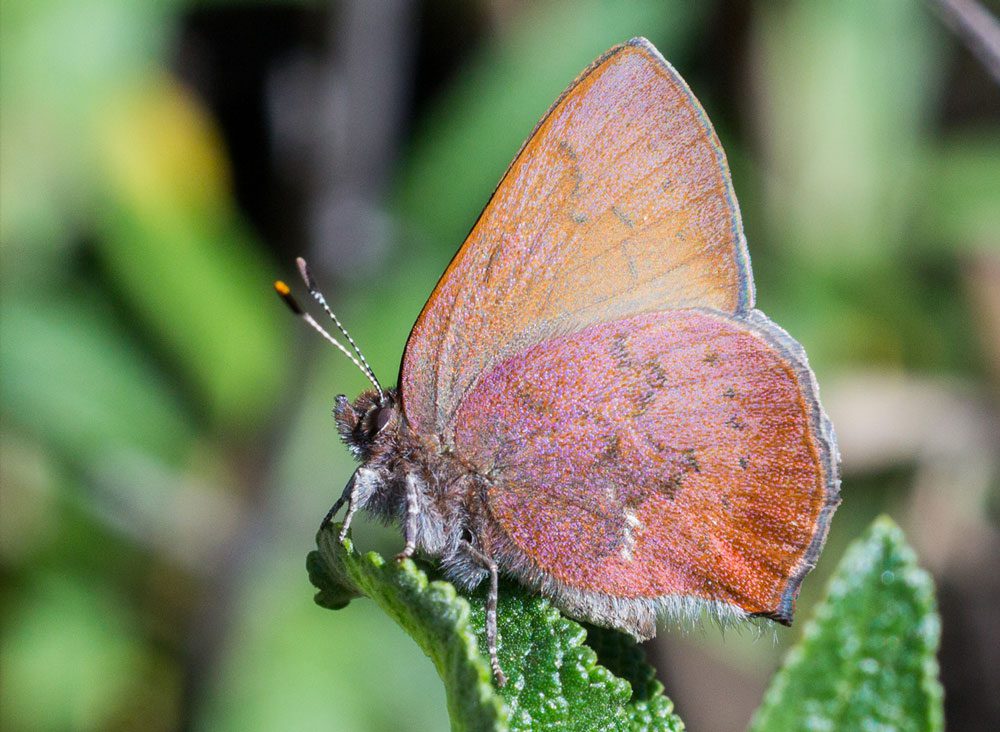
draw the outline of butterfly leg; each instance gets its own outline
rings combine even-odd
[[[467,541],[462,541],[463,549],[490,573],[490,585],[486,608],[486,632],[490,661],[496,682],[499,687],[505,686],[507,679],[501,668],[497,653],[498,636],[497,621],[498,581],[498,571],[496,563],[491,558]]]
[[[377,477],[374,472],[362,467],[355,471],[345,488],[342,494],[327,513],[321,524],[321,530],[330,524],[333,518],[342,506],[346,503],[348,508],[338,538],[342,543],[346,538],[356,511],[367,502],[377,485]]]
[[[378,472],[361,466],[355,472],[345,491],[348,508],[344,520],[339,537],[341,543],[345,540],[354,516],[358,509],[367,505],[375,492],[383,485]]]
[[[347,509],[339,536],[339,540],[342,542],[346,539],[352,520],[359,506],[357,498],[357,473],[361,471],[359,469],[352,478],[344,492],[349,491],[347,501]]]
[[[324,529],[332,522],[333,518],[345,503],[351,504],[351,497],[354,491],[355,477],[353,474],[343,492],[326,514],[323,519],[320,526],[320,530]]]
[[[405,545],[403,551],[395,556],[398,561],[412,556],[416,547],[416,536],[418,528],[418,519],[421,511],[418,497],[417,478],[409,473],[406,477],[406,516],[404,528]]]

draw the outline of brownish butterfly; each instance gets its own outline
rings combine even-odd
[[[685,618],[707,611],[722,619],[761,616],[789,625],[801,581],[817,560],[839,497],[838,454],[833,428],[820,405],[817,386],[802,346],[758,310],[742,222],[723,150],[704,111],[685,83],[649,42],[639,37],[609,50],[575,80],[546,114],[515,158],[477,222],[429,297],[407,341],[397,389],[384,389],[319,292],[303,260],[298,262],[305,283],[350,343],[349,350],[304,312],[281,281],[275,285],[289,306],[349,356],[374,385],[353,402],[339,395],[334,410],[340,436],[361,463],[323,524],[346,504],[342,540],[359,508],[402,525],[405,543],[400,559],[418,552],[438,559],[446,576],[467,591],[488,579],[487,634],[491,663],[498,684],[506,681],[497,656],[497,586],[501,573],[543,594],[568,615],[644,638],[654,636],[658,617]]]

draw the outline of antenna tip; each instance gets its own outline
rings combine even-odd
[[[297,315],[302,316],[304,312],[292,295],[289,287],[281,280],[274,281],[274,288],[277,293],[293,313]]]
[[[310,269],[305,259],[301,257],[296,257],[296,263],[302,278],[311,292],[313,292],[317,290],[316,282],[312,276]]]

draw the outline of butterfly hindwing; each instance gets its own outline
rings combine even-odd
[[[489,510],[504,535],[505,564],[551,579],[555,589],[627,599],[696,598],[789,622],[799,583],[816,556],[837,498],[836,447],[800,346],[756,310],[742,318],[707,310],[679,310],[633,316],[550,339],[502,362],[481,379],[460,407],[456,421],[456,449],[492,480],[488,493]]]

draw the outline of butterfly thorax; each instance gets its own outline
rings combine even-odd
[[[467,553],[460,549],[465,541],[485,550],[487,517],[485,503],[487,479],[453,453],[413,431],[403,415],[397,390],[389,389],[380,397],[376,391],[365,391],[352,403],[344,396],[337,397],[334,413],[341,438],[361,464],[352,479],[357,510],[363,509],[386,523],[397,523],[414,543],[416,550],[427,556],[438,558],[450,579],[466,587],[475,587],[485,576],[482,566],[468,559]]]

